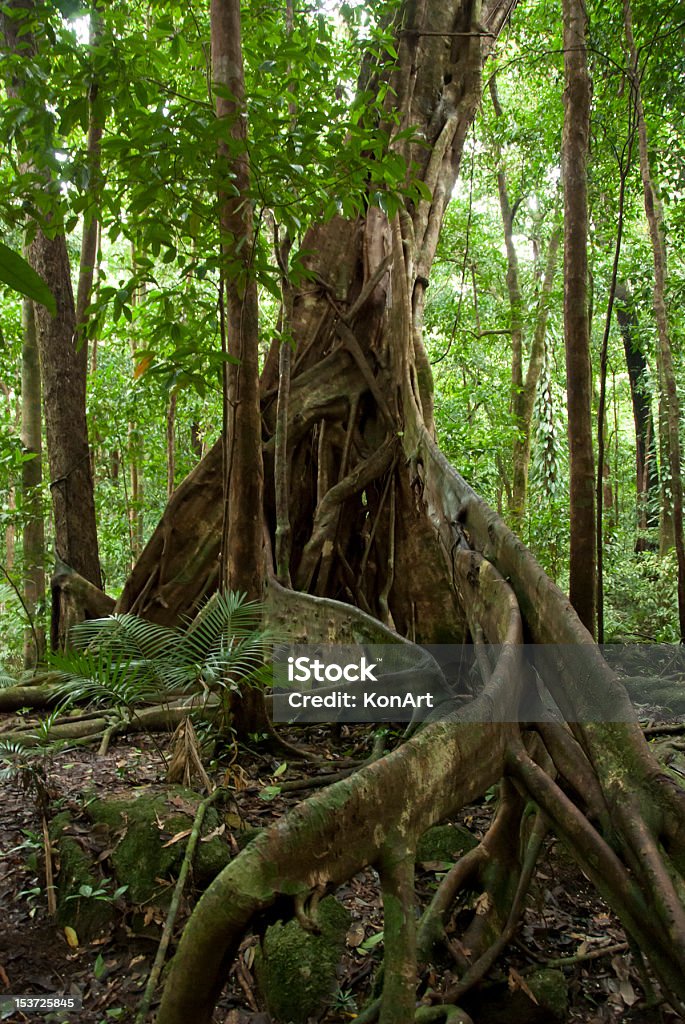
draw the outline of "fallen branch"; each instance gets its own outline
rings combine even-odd
[[[183,860],[170,905],[161,939],[140,1006],[135,1018],[135,1024],[144,1024],[163,967],[185,884],[200,836],[202,826],[207,809],[224,793],[223,789],[217,788],[199,804],[188,841]]]

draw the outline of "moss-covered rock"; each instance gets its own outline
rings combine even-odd
[[[237,843],[238,847],[241,851],[264,830],[262,828],[254,827],[245,827],[242,831],[235,833],[234,837]]]
[[[103,889],[101,877],[95,872],[91,853],[80,844],[77,838],[69,834],[72,819],[67,811],[54,817],[49,830],[51,840],[57,851],[59,868],[56,878],[57,920],[61,927],[69,926],[75,930],[80,941],[88,941],[108,927],[114,921],[115,909],[111,901],[93,896],[80,895],[81,889],[87,886],[93,894]]]
[[[85,811],[94,825],[108,829],[112,849],[111,860],[119,884],[128,886],[127,897],[134,903],[163,900],[167,887],[159,879],[172,881],[177,875],[185,852],[187,837],[167,846],[171,838],[192,828],[194,818],[200,799],[197,794],[182,787],[174,787],[163,792],[140,791],[133,797],[96,799],[89,802]],[[224,841],[218,836],[197,845],[193,865],[193,876],[198,885],[205,886],[221,871],[232,857]],[[210,807],[205,814],[202,831],[205,836],[221,824],[217,811]]]
[[[506,983],[486,985],[467,994],[459,1004],[476,1020],[485,1020],[490,1024],[562,1024],[568,1018],[568,986],[562,971],[549,968],[542,968],[524,976],[527,990],[520,986],[512,992]]]
[[[568,987],[566,979],[562,971],[549,968],[542,968],[527,977],[526,981],[531,991],[537,1000],[539,1005],[548,1011],[554,1021],[563,1021],[567,1018],[568,1006]]]
[[[255,961],[257,982],[270,1014],[282,1024],[307,1024],[308,1019],[313,1016],[318,1018],[329,1003],[337,985],[336,973],[351,920],[349,912],[333,897],[327,897],[318,906],[317,919],[320,929],[320,935],[304,931],[295,919],[285,924],[278,922],[267,929]]]
[[[416,858],[418,862],[454,862],[465,853],[477,846],[479,842],[469,830],[458,824],[446,823],[429,828],[419,839]]]

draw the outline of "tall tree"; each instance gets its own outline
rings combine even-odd
[[[22,413],[21,438],[24,455],[29,457],[22,463],[22,502],[24,511],[23,530],[24,596],[27,608],[34,619],[34,631],[26,632],[24,650],[25,667],[31,667],[39,661],[44,653],[45,631],[40,608],[45,599],[45,552],[42,498],[42,430],[40,366],[33,303],[30,299],[24,299],[22,307]]]
[[[300,918],[312,892],[350,877],[363,863],[378,865],[385,909],[385,956],[380,1024],[409,1024],[415,1019],[417,962],[432,946],[414,920],[413,869],[417,838],[429,826],[501,774],[512,774],[562,836],[648,956],[670,1000],[684,1001],[685,914],[679,893],[685,816],[682,796],[659,772],[624,693],[573,610],[521,544],[446,461],[434,441],[431,375],[421,337],[424,300],[442,220],[458,174],[465,135],[479,105],[483,62],[510,9],[509,3],[449,3],[403,3],[393,28],[362,67],[362,107],[373,138],[356,138],[350,118],[345,127],[345,172],[356,141],[365,154],[362,202],[312,222],[302,240],[303,273],[293,295],[291,333],[297,347],[291,375],[288,426],[291,491],[291,576],[299,590],[286,590],[270,577],[267,593],[273,617],[310,639],[399,638],[376,620],[386,617],[409,639],[445,642],[470,634],[478,643],[505,641],[506,654],[491,674],[482,703],[430,725],[396,751],[306,802],[249,846],[210,886],[190,919],[168,977],[158,1017],[160,1024],[210,1020],[230,961],[250,920],[276,901],[293,898]],[[221,529],[222,455],[218,445],[177,488],[119,603],[165,621],[194,604],[216,571]],[[474,870],[487,893],[488,921],[475,922],[462,944],[472,955],[457,983],[438,996],[443,1003],[455,1005],[511,934],[501,923],[517,916],[511,901],[526,877],[512,836],[521,822],[518,798],[499,815]],[[543,679],[574,723],[573,730],[540,726],[535,742],[524,744],[510,708],[518,701],[506,659],[516,660],[522,629],[519,609],[531,637],[538,643],[573,646],[576,671],[545,662]],[[270,358],[263,376],[263,458],[272,470],[277,358]],[[275,536],[274,500],[267,486],[264,503],[265,535]],[[574,36],[568,59],[578,58],[579,6],[569,3]],[[593,473],[589,466],[590,560],[594,556]],[[578,100],[587,144],[588,75]],[[565,782],[563,790],[543,768],[549,755]],[[580,295],[587,357],[587,292]],[[369,96],[381,96],[382,108],[368,109]]]
[[[647,531],[655,529],[660,524],[657,509],[659,498],[659,475],[656,438],[652,407],[648,365],[638,336],[639,326],[632,296],[625,282],[619,281],[616,288],[616,315],[622,337],[630,387],[636,444],[637,535],[635,545],[636,551],[643,551],[655,546],[647,536]]]
[[[551,233],[535,317],[527,364],[524,376],[524,314],[518,255],[514,238],[514,217],[520,201],[511,202],[507,178],[500,145],[495,143],[495,152],[499,202],[503,228],[507,261],[506,283],[509,297],[512,350],[512,378],[511,405],[516,433],[513,450],[513,469],[509,510],[512,528],[516,530],[521,528],[526,508],[531,447],[531,427],[536,391],[543,365],[550,298],[555,276],[561,235],[561,229],[555,225]],[[503,112],[497,89],[496,78],[493,74],[489,82],[490,94],[497,119],[502,118]]]
[[[564,192],[564,326],[567,374],[571,533],[570,540],[569,597],[583,624],[593,636],[596,625],[596,532],[594,498],[594,465],[591,412],[592,394],[588,305],[588,269],[587,246],[588,229],[587,164],[589,143],[591,86],[587,65],[586,14],[582,0],[563,0],[564,73],[565,77],[562,161]]]
[[[32,238],[28,246],[28,258],[33,268],[49,285],[58,306],[54,316],[40,303],[35,303],[35,318],[40,357],[51,491],[53,508],[56,552],[59,558],[87,580],[99,587],[101,582],[92,477],[85,404],[87,365],[87,347],[78,344],[76,314],[66,240],[54,212],[48,222],[31,229]],[[15,0],[5,6],[2,17],[2,26],[7,49],[15,57],[7,92],[19,98],[23,87],[22,61],[35,59],[38,55],[34,4],[29,0]],[[25,168],[29,166],[34,154],[22,154]]]
[[[658,337],[657,358],[661,413],[665,427],[666,453],[670,479],[666,477],[663,465],[661,470],[662,488],[671,492],[665,497],[672,510],[674,540],[678,569],[678,605],[681,642],[685,643],[685,548],[680,430],[680,406],[674,364],[666,298],[667,280],[667,258],[662,207],[650,163],[649,141],[641,90],[639,60],[633,30],[631,0],[624,0],[624,24],[630,63],[630,76],[637,122],[640,164],[645,210],[652,248],[654,267],[653,303]]]
[[[241,38],[240,0],[211,0],[212,79],[216,96],[216,113],[222,128],[219,137],[219,154],[224,165],[225,183],[219,195],[222,254],[222,278],[226,293],[225,328],[230,364],[228,370],[228,414],[224,432],[224,504],[226,520],[222,555],[225,585],[254,599],[262,597],[264,568],[262,515],[263,481],[259,379],[259,342],[257,286],[253,265],[254,236],[247,143],[247,120]]]

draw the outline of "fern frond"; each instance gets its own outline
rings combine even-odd
[[[4,667],[0,666],[0,690],[18,685],[18,680],[7,672]]]

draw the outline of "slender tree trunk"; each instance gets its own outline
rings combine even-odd
[[[214,84],[224,87],[216,98],[216,113],[231,140],[230,144],[219,137],[219,158],[232,180],[232,191],[220,194],[222,247],[227,269],[225,274],[227,346],[232,362],[229,368],[229,431],[223,442],[227,445],[227,481],[228,549],[224,554],[227,586],[254,599],[262,596],[264,576],[263,538],[263,477],[259,383],[258,314],[257,286],[252,267],[253,229],[249,165],[246,147],[247,129],[241,39],[240,5],[238,0],[211,0],[212,73]]]
[[[495,154],[497,165],[497,176],[498,192],[507,259],[507,269],[506,280],[509,297],[512,353],[512,380],[511,409],[517,421],[521,394],[523,389],[523,309],[518,257],[513,237],[514,218],[518,203],[512,206],[510,199],[505,170],[502,160],[501,147],[495,143]],[[489,87],[494,110],[498,119],[503,116],[503,111],[499,100],[495,75],[490,78]]]
[[[57,314],[53,318],[44,306],[35,303],[35,318],[39,348],[54,521],[56,553],[60,559],[93,584],[100,587],[101,583],[93,487],[85,407],[87,362],[87,350],[76,345],[76,315],[65,236],[59,233],[49,238],[39,226],[28,247],[28,259],[32,266],[49,284],[57,304]],[[34,6],[27,0],[8,4],[8,15],[2,20],[8,50],[23,56],[36,54],[36,42],[31,32],[22,31],[22,17]],[[14,79],[7,91],[21,98],[23,82]]]
[[[640,163],[646,217],[653,251],[654,275],[653,303],[657,327],[658,345],[657,349],[660,402],[665,420],[668,463],[670,482],[666,477],[662,465],[662,488],[670,485],[674,540],[678,569],[678,605],[681,642],[685,642],[685,539],[683,533],[683,492],[680,439],[680,407],[674,366],[666,300],[667,266],[663,213],[649,161],[649,143],[641,92],[638,56],[633,32],[630,0],[624,0],[624,19],[626,40],[629,52],[631,80],[637,120]]]
[[[559,249],[561,238],[561,227],[554,226],[548,245],[547,259],[539,297],[526,375],[518,406],[519,434],[514,443],[513,456],[512,508],[515,515],[522,516],[526,509],[532,437],[532,421],[536,392],[544,361],[546,332],[549,315],[550,299],[557,267]]]
[[[218,148],[219,165],[231,182],[231,192],[220,191],[219,198],[222,256],[222,282],[225,289],[225,318],[222,294],[222,342],[230,359],[224,379],[223,480],[223,518],[220,587],[245,594],[250,600],[262,600],[265,575],[263,511],[263,469],[259,369],[258,294],[252,263],[254,236],[247,143],[247,122],[242,54],[240,0],[211,0],[212,83],[223,88],[216,98],[216,115],[222,125]],[[261,688],[248,686],[233,694],[231,702],[232,723],[238,735],[271,729]]]
[[[565,210],[564,225],[564,318],[567,376],[571,530],[570,535],[570,600],[585,627],[594,636],[596,609],[596,537],[594,495],[595,483],[591,415],[592,379],[589,346],[587,232],[588,224],[587,193],[587,163],[589,140],[591,86],[587,68],[586,17],[582,0],[563,0],[565,89],[562,152]]]
[[[626,363],[628,372],[635,429],[636,451],[637,534],[635,548],[637,552],[654,548],[645,532],[658,527],[658,515],[656,509],[659,498],[659,478],[655,430],[650,395],[648,365],[638,339],[638,322],[630,294],[624,282],[618,282],[616,290],[616,315],[623,340]]]
[[[32,457],[22,464],[22,501],[24,510],[23,529],[24,598],[28,610],[34,618],[35,634],[30,630],[25,631],[24,650],[24,663],[27,668],[33,667],[43,656],[45,640],[44,613],[42,609],[45,598],[45,552],[42,498],[42,432],[40,367],[33,304],[31,300],[25,299],[22,306],[23,339],[22,346],[22,414],[21,437],[23,453]]]
[[[175,488],[176,456],[175,443],[176,412],[178,393],[175,388],[170,394],[166,420],[166,441],[167,463],[167,498],[171,497]]]
[[[128,425],[128,453],[130,484],[130,491],[128,511],[132,558],[134,565],[143,550],[144,522],[143,504],[144,498],[144,477],[143,472],[144,458],[143,441],[135,420],[131,420]],[[137,339],[134,329],[130,336],[130,348],[134,378],[138,372]],[[132,298],[132,307],[139,306],[144,295],[144,285],[135,288]],[[136,248],[132,246],[132,266],[135,272],[136,264]]]
[[[91,82],[88,92],[88,105],[89,117],[86,162],[89,174],[88,183],[88,201],[84,212],[76,306],[76,322],[79,347],[83,346],[87,350],[88,345],[87,330],[87,310],[91,300],[96,265],[97,261],[102,184],[101,157],[101,143],[104,127],[104,122],[97,102],[99,87],[97,79]],[[102,26],[97,4],[93,4],[90,14],[90,28],[91,46],[97,46],[102,33]]]
[[[626,181],[630,167],[634,135],[631,121],[631,127],[619,161],[620,183],[619,187],[618,220],[606,316],[600,354],[600,373],[597,424],[597,451],[598,473],[596,488],[597,591],[597,638],[599,643],[604,643],[604,508],[611,508],[613,503],[610,468],[606,452],[607,444],[606,392],[609,339],[618,279],[618,273],[623,233]]]
[[[16,528],[14,516],[10,515],[4,530],[4,570],[10,572],[14,569],[16,556]],[[10,513],[14,513],[16,509],[15,487],[14,474],[11,473],[8,481],[7,498],[7,506]],[[12,415],[14,403],[10,390],[4,381],[0,379],[0,390],[4,395],[7,402],[10,415]],[[0,333],[0,345],[4,340]]]
[[[523,373],[524,355],[524,330],[523,307],[518,258],[514,240],[513,226],[517,203],[511,204],[500,145],[495,144],[499,201],[507,256],[507,288],[509,296],[512,351],[512,378],[511,409],[516,432],[513,449],[513,470],[510,487],[507,487],[509,519],[514,530],[520,530],[525,516],[531,448],[531,426],[536,390],[544,359],[544,346],[549,310],[549,300],[556,271],[561,229],[554,226],[549,243],[546,266],[537,307],[534,330],[525,377]],[[488,83],[496,117],[501,118],[503,114],[494,74]],[[503,480],[507,480],[503,464],[499,472]]]
[[[75,347],[76,320],[66,243],[63,234],[50,239],[39,229],[29,248],[32,267],[49,282],[57,301],[57,316],[53,318],[43,306],[36,304],[36,320],[39,344],[55,532],[55,543],[58,557],[91,583],[101,587],[94,499],[85,405],[86,391],[87,349]]]

